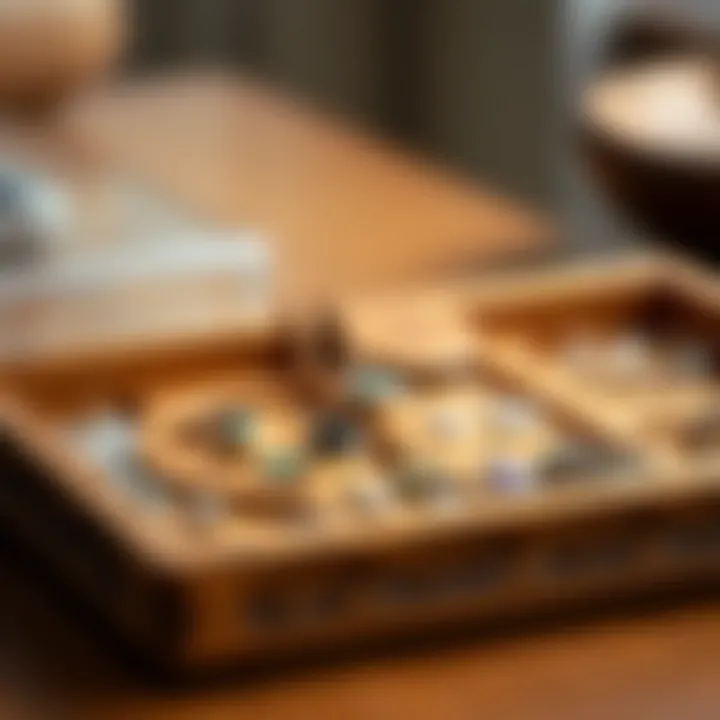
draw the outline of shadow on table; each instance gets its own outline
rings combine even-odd
[[[651,623],[667,614],[716,611],[720,597],[718,585],[668,586],[657,592],[623,600],[592,603],[579,610],[547,612],[533,617],[461,627],[401,641],[373,641],[351,650],[333,650],[259,666],[236,666],[191,677],[174,678],[153,667],[131,650],[54,578],[45,569],[41,562],[4,533],[0,534],[0,700],[31,706],[53,718],[72,708],[73,717],[80,717],[78,708],[111,707],[116,701],[125,707],[159,704],[165,706],[207,696],[264,692],[303,682],[320,682],[336,673],[394,673],[398,666],[428,662],[472,652],[482,658],[512,647],[536,642],[549,643],[586,630],[592,620],[592,633],[614,632],[628,624],[639,625],[647,617]]]

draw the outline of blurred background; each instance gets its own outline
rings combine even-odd
[[[106,2],[95,7],[122,8],[130,17],[118,72],[126,77],[162,75],[207,66],[252,75],[325,112],[363,127],[520,200],[562,218],[572,244],[592,248],[626,242],[643,234],[636,226],[630,230],[609,211],[588,177],[578,145],[580,96],[615,62],[646,57],[684,42],[695,51],[703,44],[702,34],[718,23],[720,8],[716,0],[400,0],[293,0],[128,0],[123,3]],[[46,74],[53,61],[7,40],[13,35],[5,32],[7,64],[17,67],[19,58],[26,57]],[[95,22],[75,34],[84,43],[123,23],[108,21],[98,9]],[[13,2],[0,6],[7,28],[21,16]],[[38,18],[45,12],[46,0],[33,0],[26,5]],[[87,63],[100,69],[105,63],[98,57]],[[84,11],[89,23],[93,12]]]
[[[559,54],[557,40],[563,33],[563,3],[552,0],[468,0],[342,0],[132,0],[137,32],[127,58],[128,72],[143,73],[203,63],[228,65],[252,72],[314,102],[325,109],[367,125],[478,176],[485,177],[507,191],[550,205],[556,201],[553,165],[553,133],[557,123]],[[581,2],[581,6],[608,5],[607,1]]]
[[[581,87],[596,65],[609,16],[621,6],[616,0],[446,0],[343,0],[132,0],[137,31],[126,61],[126,72],[140,74],[201,63],[229,65],[257,74],[329,111],[365,125],[511,194],[553,210],[565,210],[571,219],[604,218],[574,158],[567,129],[567,89]],[[587,232],[588,222],[577,242],[602,243],[604,231]]]
[[[591,248],[628,241],[628,231],[606,207],[589,182],[576,147],[574,121],[578,93],[618,54],[648,51],[647,36],[681,34],[681,19],[717,13],[714,0],[535,0],[395,0],[293,0],[132,0],[135,33],[124,67],[128,73],[140,74],[201,64],[220,64],[251,72],[313,102],[325,110],[359,122],[512,195],[562,215],[573,243]]]

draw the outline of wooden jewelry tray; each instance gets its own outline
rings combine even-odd
[[[173,669],[197,669],[236,659],[253,660],[366,638],[416,632],[430,625],[470,622],[649,588],[668,582],[706,579],[720,567],[720,457],[717,414],[720,385],[720,288],[714,276],[664,257],[511,274],[477,282],[343,301],[330,318],[314,324],[268,323],[160,344],[146,342],[5,364],[2,370],[2,458],[12,470],[0,486],[0,516],[49,559],[64,579],[105,616],[131,644]]]

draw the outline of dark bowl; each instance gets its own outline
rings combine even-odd
[[[640,231],[662,242],[668,242],[715,264],[720,263],[720,155],[702,157],[662,151],[663,147],[653,147],[651,143],[636,143],[614,131],[599,118],[583,112],[581,116],[580,132],[583,151],[600,186],[615,207],[634,222]]]

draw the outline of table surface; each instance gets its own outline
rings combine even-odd
[[[679,605],[578,618],[572,622],[537,623],[493,637],[475,633],[426,645],[301,664],[295,667],[177,689],[156,684],[123,660],[80,611],[57,601],[57,594],[31,572],[7,539],[0,542],[0,717],[132,718],[136,720],[174,718],[315,718],[319,717],[368,718],[564,718],[717,718],[720,714],[720,613],[713,597]],[[340,126],[246,81],[196,77],[117,89],[80,106],[63,129],[64,136],[165,190],[207,216],[229,224],[248,223],[264,229],[277,245],[283,283],[298,299],[369,288],[375,284],[419,281],[470,268],[495,251],[541,243],[549,231],[543,221],[493,194],[405,156],[392,147]]]
[[[265,233],[277,251],[281,289],[294,301],[316,299],[392,283],[419,280],[473,265],[498,252],[520,250],[552,232],[542,218],[490,191],[402,152],[391,144],[342,124],[246,79],[198,75],[150,81],[118,89],[78,106],[68,123],[94,157],[99,151],[161,191],[165,191],[211,221],[231,227],[248,225]]]

